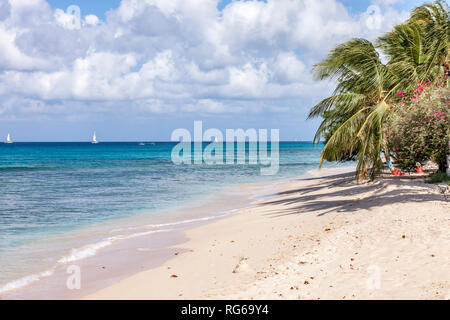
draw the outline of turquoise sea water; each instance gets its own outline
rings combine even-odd
[[[17,143],[10,145],[0,144],[0,269],[11,270],[17,258],[21,249],[20,262],[22,266],[32,262],[27,260],[27,251],[23,252],[23,248],[41,239],[64,234],[78,228],[131,216],[155,213],[175,205],[179,206],[185,203],[215,192],[228,185],[283,178],[298,175],[317,168],[322,146],[306,142],[280,142],[280,168],[278,174],[271,176],[260,176],[260,165],[174,165],[171,160],[171,152],[176,143],[164,142],[149,143],[127,142],[125,143],[101,143],[96,145],[88,143]],[[12,279],[1,272],[0,279],[0,287]]]

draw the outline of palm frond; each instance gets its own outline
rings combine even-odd
[[[315,142],[326,136],[327,140],[321,155],[320,166],[326,158],[327,161],[339,161],[343,155],[357,151],[357,178],[374,177],[381,167],[381,155],[383,140],[383,127],[390,112],[390,107],[397,99],[396,92],[409,90],[416,86],[416,82],[431,81],[441,75],[444,68],[449,69],[449,46],[450,32],[448,7],[443,0],[421,6],[413,10],[408,21],[395,27],[376,41],[375,45],[368,40],[356,38],[335,47],[324,60],[313,67],[314,77],[319,80],[332,79],[337,82],[333,95],[322,100],[311,109],[308,118],[319,117],[324,118],[315,135]],[[381,51],[387,58],[387,63],[383,64],[377,50]]]

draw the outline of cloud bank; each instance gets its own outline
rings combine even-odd
[[[168,114],[210,114],[214,115],[259,112],[290,112],[305,101],[313,100],[328,94],[329,85],[312,81],[310,72],[312,65],[325,55],[330,48],[338,43],[354,37],[374,38],[393,25],[407,18],[407,12],[398,12],[391,7],[392,1],[379,2],[378,11],[352,15],[343,4],[335,0],[293,0],[233,1],[220,11],[217,7],[219,0],[123,0],[118,8],[107,12],[104,21],[94,15],[84,16],[82,7],[78,21],[73,13],[60,9],[52,9],[45,0],[0,0],[0,119],[22,119],[40,117],[72,117],[76,115],[102,112]]]

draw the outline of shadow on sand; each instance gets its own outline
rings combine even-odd
[[[351,212],[365,209],[366,210],[376,207],[380,207],[387,204],[404,203],[413,203],[437,201],[447,201],[445,195],[438,192],[434,186],[423,183],[424,177],[417,178],[413,179],[423,181],[411,181],[411,177],[406,177],[402,179],[398,177],[383,177],[371,183],[357,184],[354,181],[354,172],[323,177],[315,178],[298,179],[297,181],[306,180],[315,180],[320,181],[313,186],[295,189],[279,193],[275,195],[278,199],[264,202],[259,206],[278,205],[276,209],[268,210],[267,215],[274,217],[312,212],[317,212],[317,216],[322,216],[331,212]]]

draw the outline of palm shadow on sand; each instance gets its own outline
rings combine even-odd
[[[360,210],[367,210],[389,204],[402,203],[415,203],[437,201],[446,201],[445,196],[435,191],[433,185],[427,185],[423,183],[424,177],[416,179],[422,181],[423,187],[417,188],[411,188],[411,177],[404,178],[384,176],[372,183],[356,184],[354,181],[354,173],[346,173],[317,178],[298,179],[297,181],[302,180],[324,180],[313,186],[290,190],[275,194],[276,198],[283,197],[280,199],[264,201],[260,206],[277,205],[276,209],[268,210],[267,215],[275,217],[313,212],[317,212],[317,216],[322,216],[332,212],[352,212]],[[345,197],[348,199],[332,199],[336,197]],[[389,191],[384,190],[389,186],[391,186]],[[337,191],[335,187],[340,187]]]

